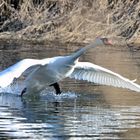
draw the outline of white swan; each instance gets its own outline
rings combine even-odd
[[[5,87],[11,84],[15,78],[18,78],[26,73],[27,76],[25,80],[25,87],[21,94],[21,97],[25,92],[30,93],[37,93],[41,91],[47,87],[45,86],[54,86],[55,90],[56,90],[56,94],[60,94],[61,92],[58,83],[60,81],[67,77],[72,78],[74,78],[80,80],[84,80],[95,83],[103,85],[108,85],[112,86],[125,88],[139,92],[140,92],[140,85],[139,85],[128,79],[123,77],[120,75],[109,70],[94,64],[87,62],[79,62],[78,60],[81,55],[85,53],[87,49],[92,48],[96,46],[106,45],[110,45],[111,43],[109,39],[105,38],[96,38],[94,43],[92,43],[89,45],[81,49],[70,55],[66,56],[59,56],[51,58],[41,59],[43,60],[31,59],[26,59],[22,60],[14,65],[1,72],[0,73],[0,87]]]

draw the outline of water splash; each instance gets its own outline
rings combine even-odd
[[[55,92],[51,91],[47,92],[49,91],[45,90],[41,93],[41,97],[46,100],[53,101],[60,101],[68,99],[76,99],[79,95],[77,93],[69,91],[67,92],[63,92],[59,95],[56,95]]]
[[[24,86],[23,82],[22,84],[18,82],[14,83],[4,88],[0,88],[0,93],[7,93],[16,95],[20,95],[21,92],[24,87]]]
[[[50,87],[48,87],[40,93],[40,95],[43,99],[51,101],[60,101],[66,99],[74,99],[78,97],[79,96],[75,93],[70,91],[66,92],[62,92],[60,95],[56,95],[54,91],[51,91]],[[21,83],[22,82],[17,82],[15,83],[14,83],[4,88],[0,88],[0,93],[7,94],[7,93],[9,94],[16,95],[20,95],[22,90],[23,90],[25,86],[24,86],[23,82]],[[28,96],[30,97],[35,96],[37,95],[32,94],[30,95]],[[37,97],[39,95],[38,93]]]

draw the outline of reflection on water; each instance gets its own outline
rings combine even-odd
[[[86,139],[84,140],[93,139],[139,139],[140,135],[140,94],[138,93],[123,89],[104,86],[94,86],[89,83],[70,80],[66,78],[66,81],[61,82],[61,84],[63,91],[62,95],[56,96],[51,88],[42,92],[38,98],[24,97],[23,99],[13,94],[7,93],[12,89],[7,89],[0,94],[0,138],[7,139],[49,139],[53,140],[64,139]],[[128,48],[112,47],[100,47],[91,50],[80,59],[84,61],[89,61],[108,68],[125,76],[131,79],[137,78],[137,83],[140,83],[140,56],[138,50],[137,52],[129,51]],[[29,57],[32,58],[39,58],[50,57],[58,55],[68,54],[74,50],[74,46],[62,46],[59,48],[52,46],[45,47],[44,45],[40,46],[21,45],[20,47],[14,44],[15,49],[13,52],[11,45],[4,44],[0,46],[1,51],[0,52],[1,70],[21,59]],[[18,94],[19,87],[12,90]]]

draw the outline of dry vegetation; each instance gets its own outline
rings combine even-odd
[[[30,40],[57,40],[65,42],[87,42],[94,39],[96,35],[97,36],[105,36],[119,39],[122,38],[131,41],[138,41],[140,37],[140,4],[139,0],[19,0],[19,3],[16,5],[11,4],[9,0],[0,0],[0,38]]]

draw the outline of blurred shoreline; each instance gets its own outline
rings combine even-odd
[[[65,0],[51,0],[47,1],[43,0],[31,0],[27,1],[23,0],[11,0],[7,1],[3,0],[0,3],[0,40],[5,41],[12,41],[30,42],[43,43],[57,41],[63,43],[72,42],[81,43],[88,43],[94,40],[98,36],[103,36],[111,38],[117,41],[122,45],[125,40],[131,44],[140,44],[140,29],[139,31],[140,23],[140,15],[139,11],[140,7],[140,2],[136,0],[130,1],[119,0],[115,1],[111,0],[78,0],[80,1],[72,0],[71,1]]]

